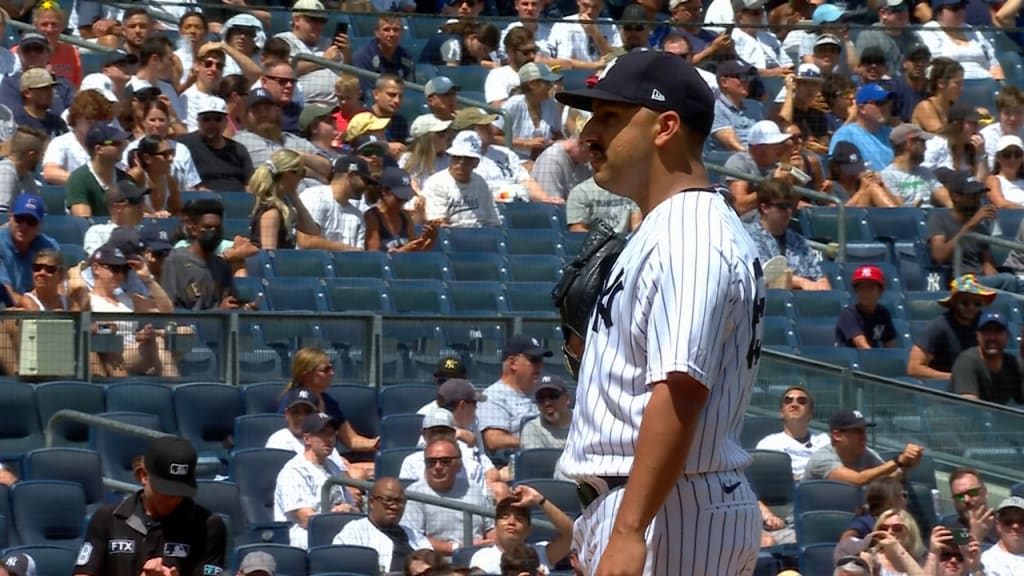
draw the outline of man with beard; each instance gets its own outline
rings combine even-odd
[[[893,95],[893,115],[905,122],[910,122],[915,108],[917,104],[928,97],[926,72],[931,59],[931,54],[928,48],[923,44],[918,44],[908,49],[902,62],[903,74],[895,77],[887,83]]]
[[[227,107],[223,99],[215,96],[207,96],[196,111],[197,129],[182,137],[179,142],[187,148],[194,160],[203,187],[219,192],[236,191],[245,190],[254,169],[250,155],[244,146],[232,139],[222,136],[227,118]]]
[[[247,129],[237,132],[234,140],[246,148],[254,166],[267,162],[274,151],[284,148],[299,153],[306,168],[316,173],[321,181],[325,181],[330,173],[330,161],[318,154],[315,147],[307,140],[281,130],[281,108],[265,88],[256,88],[251,91],[247,99],[248,109]]]
[[[217,44],[207,43],[199,48],[198,54],[193,66],[196,73],[196,82],[181,94],[186,112],[185,123],[190,133],[197,130],[199,126],[198,117],[199,109],[205,105],[205,100],[212,97],[217,97],[224,71],[226,54]]]
[[[536,418],[529,420],[523,427],[520,440],[520,450],[539,448],[564,449],[572,417],[572,411],[570,407],[571,397],[565,384],[560,378],[552,376],[546,376],[541,378],[534,391],[534,395],[540,415]]]
[[[13,113],[18,114],[22,107],[22,75],[27,71],[38,68],[48,70],[52,53],[52,49],[46,36],[36,32],[27,32],[22,35],[18,45],[18,51],[17,55],[20,61],[20,72],[4,77],[0,85],[0,104],[8,107]],[[59,116],[69,107],[75,94],[75,90],[68,80],[62,77],[54,77],[52,102],[48,107],[48,111],[53,114]]]
[[[873,26],[857,34],[855,43],[858,54],[862,56],[869,48],[880,49],[883,54],[888,54],[890,64],[887,74],[894,78],[898,76],[900,71],[896,69],[896,63],[905,57],[909,58],[912,47],[921,42],[919,35],[908,26],[910,22],[910,0],[886,0],[879,8],[879,22]]]
[[[913,124],[905,123],[894,128],[890,135],[894,153],[894,161],[879,173],[887,189],[907,206],[927,207],[936,206],[952,206],[948,191],[941,185],[931,170],[922,166],[924,160],[925,142],[933,136]]]
[[[955,515],[944,518],[943,524],[951,531],[968,529],[973,539],[987,548],[998,543],[999,536],[994,527],[995,510],[987,506],[988,490],[977,469],[962,467],[949,472],[949,491],[956,511]]]
[[[311,235],[297,230],[297,247],[301,249],[339,251],[363,251],[365,244],[365,226],[363,212],[358,207],[367,184],[375,182],[365,161],[353,156],[340,156],[332,161],[332,177],[328,185],[308,188],[299,195],[301,201],[319,227],[319,234]]]
[[[9,142],[9,152],[6,158],[0,159],[0,213],[6,213],[16,197],[24,193],[38,194],[38,189],[34,176],[47,144],[47,135],[36,128],[20,125]]]
[[[405,492],[400,481],[395,478],[385,477],[375,481],[369,499],[369,514],[364,518],[347,523],[331,542],[335,545],[350,545],[371,547],[379,552],[379,562],[381,573],[395,573],[402,572],[407,558],[414,550],[433,549],[430,541],[420,532],[402,523],[406,504]]]
[[[977,346],[963,351],[954,362],[950,384],[950,392],[970,399],[986,401],[1005,405],[1012,401],[1018,403],[1024,402],[1024,392],[1020,367],[1015,356],[1004,352],[1009,339],[1008,325],[1004,316],[997,312],[986,312],[979,320],[977,330]]]
[[[830,142],[829,154],[831,155],[837,143],[847,141],[855,145],[872,171],[879,171],[892,162],[893,153],[888,137],[890,131],[887,122],[891,109],[891,93],[876,83],[870,83],[862,86],[856,93],[855,100],[857,109],[853,121],[844,125],[834,133]]]
[[[908,376],[923,379],[949,379],[955,358],[964,350],[973,346],[976,341],[976,327],[982,308],[995,301],[996,293],[980,285],[974,275],[967,274],[952,281],[950,295],[937,302],[949,311],[929,321],[922,338],[912,346],[908,361]]]

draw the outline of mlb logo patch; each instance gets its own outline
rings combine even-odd
[[[188,558],[190,549],[189,545],[180,543],[165,543],[163,555],[166,557],[175,558]]]

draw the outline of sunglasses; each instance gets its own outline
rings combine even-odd
[[[646,27],[643,25],[624,25],[623,30],[627,32],[642,32],[646,30]]]
[[[296,79],[291,77],[275,76],[265,75],[264,77],[275,82],[280,85],[293,85],[296,83]]]
[[[439,464],[443,466],[450,466],[461,459],[460,457],[437,457],[435,458],[427,457],[424,459],[426,467],[430,468],[435,466]]]
[[[526,55],[537,54],[539,50],[538,49],[537,47],[531,47],[527,48],[519,49],[517,52],[521,54]]]
[[[964,502],[968,496],[972,498],[978,497],[982,492],[982,488],[978,487],[979,488],[972,488],[952,495],[954,499],[960,502]]]
[[[32,267],[33,272],[39,272],[44,271],[49,274],[55,274],[59,269],[57,265],[51,265],[39,263],[34,263]]]
[[[357,153],[359,156],[368,157],[375,157],[379,158],[385,155],[384,151],[378,148],[367,148],[369,149],[358,150]]]
[[[214,68],[218,70],[223,70],[225,66],[224,62],[216,60],[208,59],[203,61],[203,67],[207,69]]]
[[[373,496],[372,498],[386,507],[401,506],[405,505],[406,499],[401,497],[397,498],[380,496]]]
[[[809,398],[806,396],[799,396],[799,397],[788,395],[784,397],[784,404],[787,405],[794,403],[794,402],[800,405],[809,405]]]
[[[200,122],[220,122],[225,120],[226,116],[219,114],[210,114],[197,117]]]
[[[14,221],[18,224],[33,227],[39,225],[39,220],[30,216],[24,215],[14,216]]]
[[[1009,150],[998,153],[1001,158],[1019,159],[1024,158],[1024,151],[1018,150]]]
[[[900,524],[893,524],[886,526],[879,526],[878,529],[880,531],[887,532],[897,536],[901,535],[906,534],[907,530],[907,526]]]
[[[985,305],[981,300],[969,299],[959,300],[958,305],[959,307],[964,309],[971,308],[981,308]]]
[[[958,562],[963,563],[964,559],[963,555],[957,551],[947,550],[943,550],[940,554],[940,561],[944,563],[948,562],[951,560],[956,559]]]
[[[684,60],[689,61],[692,55],[688,52],[684,53],[681,53],[677,55]]]

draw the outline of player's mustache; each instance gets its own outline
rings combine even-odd
[[[595,142],[591,142],[588,147],[591,153],[598,153],[603,154],[605,150],[603,146]]]

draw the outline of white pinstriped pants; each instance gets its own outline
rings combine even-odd
[[[756,564],[762,528],[762,520],[755,496],[742,470],[680,478],[646,531],[648,554],[643,576],[742,576],[752,574]],[[581,570],[587,575],[594,574],[607,544],[624,490],[620,488],[598,497],[574,523],[574,547],[577,551]]]

